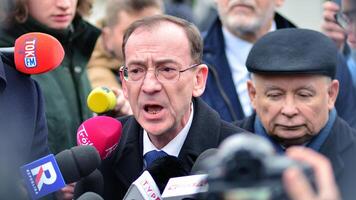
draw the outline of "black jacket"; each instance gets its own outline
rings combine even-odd
[[[143,130],[134,117],[131,116],[120,120],[124,123],[123,130],[123,134],[120,141],[119,146],[115,151],[112,156],[102,162],[101,171],[104,177],[104,200],[117,199],[122,199],[132,182],[133,182],[141,175],[143,168]],[[181,161],[186,171],[190,171],[197,157],[204,151],[210,148],[216,148],[222,140],[232,134],[242,132],[243,130],[224,121],[222,121],[217,113],[209,107],[200,99],[194,99],[194,115],[191,127],[184,143],[178,157]]]

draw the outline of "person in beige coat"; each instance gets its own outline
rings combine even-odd
[[[116,116],[124,116],[122,115],[132,114],[129,104],[122,94],[121,86],[118,75],[119,75],[118,71],[123,62],[122,50],[121,50],[123,34],[129,25],[133,22],[144,17],[163,13],[163,5],[162,0],[111,0],[107,2],[106,16],[99,24],[102,28],[102,33],[97,42],[93,53],[88,65],[88,71],[89,79],[93,87],[93,88],[103,86],[107,87],[113,90],[117,97],[117,103],[113,114]]]

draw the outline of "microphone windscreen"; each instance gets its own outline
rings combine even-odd
[[[91,145],[96,148],[100,155],[101,159],[104,159],[111,154],[110,153],[114,151],[117,146],[122,134],[122,127],[121,122],[116,119],[110,117],[104,116],[96,116],[85,121],[81,124],[77,132],[77,145]]]
[[[77,200],[103,200],[103,198],[99,195],[93,192],[87,192],[85,193],[78,198]]]
[[[146,170],[150,173],[159,189],[161,193],[162,193],[167,184],[169,179],[175,177],[185,176],[189,175],[189,171],[185,170],[181,162],[176,156],[167,156],[159,158],[152,162],[152,163]]]
[[[36,32],[32,32],[23,35],[16,39],[15,43],[14,52],[14,57],[16,69],[21,72],[27,74],[39,74],[47,72],[54,69],[60,65],[64,57],[64,50],[62,46],[58,40],[52,36],[44,33]]]
[[[84,193],[89,192],[93,192],[97,194],[102,195],[104,190],[104,181],[101,172],[97,169],[93,171],[93,172],[76,183],[74,191],[74,199],[76,199]]]
[[[212,149],[208,149],[201,153],[196,160],[191,170],[191,174],[203,174],[207,173],[209,162],[209,158],[212,158],[217,154],[218,150],[217,148],[210,148]]]
[[[94,147],[90,146],[75,146],[68,150],[65,150],[59,153],[55,156],[58,165],[64,179],[67,184],[79,181],[83,177],[87,176],[91,173],[97,168],[98,168],[101,162],[100,157],[97,151]]]
[[[87,98],[87,104],[89,109],[94,112],[98,114],[107,112],[115,108],[116,104],[116,97],[113,91],[106,87],[97,87],[91,91]]]

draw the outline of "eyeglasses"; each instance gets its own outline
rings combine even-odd
[[[178,81],[180,77],[180,74],[193,68],[200,65],[201,64],[194,64],[183,70],[179,70],[178,67],[172,66],[160,66],[155,68],[154,71],[155,76],[159,82],[164,83],[174,83]],[[126,81],[133,82],[137,82],[143,80],[149,70],[146,68],[141,66],[137,66],[131,67],[122,66],[120,69],[120,74],[121,72],[123,76]]]
[[[352,10],[347,12],[341,13],[343,12],[338,12],[335,16],[336,21],[343,29],[348,30],[350,26],[356,23],[356,9],[354,9]]]

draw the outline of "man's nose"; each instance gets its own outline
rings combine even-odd
[[[57,0],[56,3],[57,6],[63,9],[65,9],[69,8],[74,1],[72,0]]]
[[[147,70],[147,71],[144,77],[143,76],[143,80],[142,87],[143,91],[148,93],[153,92],[158,90],[162,87],[160,82],[158,80],[155,74],[155,70],[151,69],[149,70]]]
[[[296,116],[294,115],[298,114],[298,110],[295,100],[292,96],[291,94],[291,96],[287,96],[284,103],[283,102],[281,113],[282,111],[282,114],[290,118],[291,117]]]

